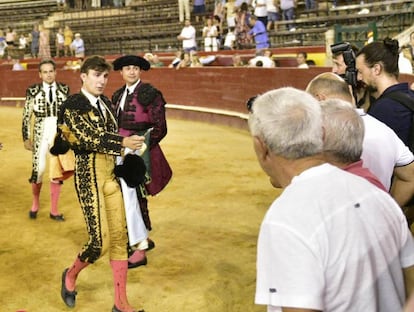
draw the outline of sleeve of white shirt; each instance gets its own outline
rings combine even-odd
[[[298,307],[312,309],[323,309],[323,304],[324,276],[321,261],[317,258],[316,254],[312,249],[307,240],[299,235],[293,230],[285,226],[264,221],[261,227],[258,244],[256,293],[255,300],[256,304],[261,304],[273,306],[273,311],[277,311],[276,307]]]

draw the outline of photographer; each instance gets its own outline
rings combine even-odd
[[[347,42],[343,42],[331,46],[333,62],[332,72],[338,75],[344,79],[349,85],[354,98],[355,104],[358,108],[362,108],[365,112],[369,109],[370,105],[375,99],[374,95],[369,92],[366,88],[365,84],[361,81],[357,81],[357,74],[355,60],[355,55],[358,51],[357,47]]]

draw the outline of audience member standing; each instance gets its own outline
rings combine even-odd
[[[191,24],[190,20],[185,20],[185,24],[181,32],[177,37],[178,40],[182,41],[182,46],[184,51],[186,52],[193,51],[197,50],[196,35],[196,31],[194,27]]]
[[[203,28],[202,33],[204,40],[204,50],[207,51],[217,51],[218,49],[217,42],[217,38],[218,32],[216,26],[214,25],[211,17],[210,17],[206,19],[206,24]]]
[[[224,7],[224,11],[227,25],[227,28],[234,27],[236,26],[236,13],[237,9],[235,4],[235,0],[229,0],[225,3]]]
[[[204,16],[206,12],[205,0],[194,0],[193,3],[193,14],[195,17],[196,22],[200,22],[199,21],[201,15],[203,20],[204,20]]]
[[[179,14],[179,22],[182,23],[186,20],[190,20],[190,7],[189,0],[178,0]]]
[[[236,37],[236,45],[237,49],[241,49],[250,48],[251,42],[251,37],[247,35],[250,28],[250,27],[249,23],[251,14],[250,13],[248,8],[248,4],[245,2],[243,2],[237,12],[236,23],[235,33]]]
[[[257,247],[256,304],[266,305],[269,311],[354,311],[401,311],[407,295],[405,291],[413,288],[414,242],[401,209],[388,194],[364,179],[326,163],[323,157],[324,136],[321,109],[318,101],[304,91],[291,88],[282,88],[264,93],[253,101],[249,118],[249,126],[258,162],[269,177],[272,186],[283,189],[283,193],[272,203],[261,224]]]
[[[256,50],[267,48],[270,46],[266,28],[265,24],[264,24],[254,15],[253,14],[250,18],[250,24],[252,27],[248,33],[249,36],[253,37],[256,45]]]
[[[64,42],[64,33],[62,28],[60,27],[57,32],[56,35],[55,44],[56,42],[56,56],[59,57],[64,56],[65,52]]]
[[[43,179],[43,175],[46,169],[47,157],[51,158],[56,157],[49,153],[50,146],[53,142],[56,131],[57,123],[57,118],[62,104],[66,99],[69,94],[69,86],[55,81],[56,75],[56,64],[51,60],[42,60],[39,65],[39,75],[43,82],[30,86],[26,91],[26,99],[23,111],[22,126],[22,132],[25,150],[26,149],[32,152],[32,172],[29,181],[31,183],[33,199],[32,206],[29,213],[30,219],[36,219],[39,208],[39,200]],[[50,218],[57,221],[64,221],[63,215],[58,212],[58,203],[61,187],[61,181],[50,180],[50,195],[51,201]]]
[[[78,58],[83,59],[85,56],[85,48],[83,39],[81,37],[80,33],[76,33],[75,35],[75,39],[73,40],[71,44],[72,54],[73,54]]]
[[[280,0],[280,7],[282,11],[283,19],[286,21],[291,21],[295,19],[295,12],[296,0]],[[288,30],[291,31],[295,31],[296,29],[293,23],[289,23],[287,26]]]
[[[47,29],[43,26],[39,26],[39,57],[42,59],[47,59],[51,58],[50,45],[50,34],[48,29]]]
[[[39,54],[39,44],[40,36],[39,27],[36,23],[33,27],[33,29],[31,32],[31,56],[35,58],[37,58]]]
[[[254,14],[263,24],[263,25],[267,26],[268,21],[267,4],[267,0],[254,0],[252,3],[253,8],[254,6]]]
[[[9,26],[6,31],[6,42],[8,46],[14,46],[16,44],[17,36],[16,32]]]
[[[277,31],[277,26],[276,22],[280,20],[279,10],[278,7],[277,0],[267,0],[267,11],[268,21],[266,26],[268,33],[272,28],[273,25],[274,30]]]
[[[69,25],[65,25],[64,30],[64,48],[65,52],[64,55],[67,56],[71,56],[72,54],[71,46],[73,39],[73,33]]]

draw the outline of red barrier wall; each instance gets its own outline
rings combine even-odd
[[[330,70],[330,68],[322,67],[313,67],[308,69],[286,68],[276,68],[272,69],[262,68],[205,67],[203,68],[186,68],[178,70],[169,68],[155,68],[143,73],[141,77],[143,81],[151,83],[162,91],[167,102],[171,104],[176,104],[233,111],[233,112],[246,113],[245,104],[246,100],[252,96],[273,89],[285,86],[292,86],[297,88],[304,89],[310,80],[317,74]],[[27,86],[40,81],[37,70],[18,71],[4,70],[0,71],[0,97],[24,97]],[[77,92],[81,85],[79,72],[59,70],[57,80],[69,84],[72,93]],[[121,75],[117,72],[111,72],[105,94],[110,97],[115,90],[123,85]],[[401,75],[400,81],[414,82],[414,75]],[[187,112],[186,117],[194,119]],[[208,119],[212,116],[203,118]]]

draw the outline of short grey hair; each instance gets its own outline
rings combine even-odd
[[[343,163],[352,163],[360,160],[362,154],[364,133],[365,132],[364,123],[361,117],[350,103],[339,99],[329,99],[329,100],[319,102],[322,109],[323,123],[325,131],[324,146],[324,152],[329,159]]]
[[[249,127],[252,135],[258,137],[267,145],[271,152],[287,159],[297,159],[312,156],[323,152],[323,135],[321,109],[319,102],[309,94],[304,91],[290,87],[286,87],[267,92],[257,97],[252,104],[249,120]]]

